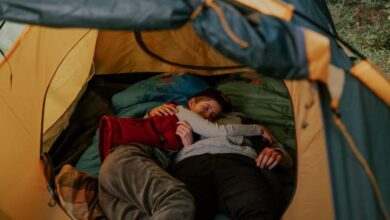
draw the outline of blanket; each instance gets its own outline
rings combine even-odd
[[[56,185],[56,189],[60,200],[61,206],[65,209],[67,213],[72,219],[89,220],[101,220],[106,219],[102,211],[98,201],[98,185],[97,178],[91,176],[85,173],[79,172],[70,165],[67,164],[63,166],[60,172],[55,179]]]

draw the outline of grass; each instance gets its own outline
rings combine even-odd
[[[381,70],[390,78],[390,3],[385,0],[375,0],[353,1],[349,0],[347,4],[343,5],[341,1],[333,0],[328,0],[327,2],[339,35],[342,38],[358,49],[361,53],[367,57]]]

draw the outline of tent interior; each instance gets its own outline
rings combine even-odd
[[[374,171],[384,196],[384,204],[389,206],[390,187],[386,187],[390,177],[385,168],[390,144],[388,136],[390,131],[389,91],[390,83],[384,77],[373,74],[351,74],[353,63],[335,39],[331,39],[327,53],[311,53],[318,57],[306,57],[308,62],[297,59],[296,55],[306,56],[303,45],[314,49],[315,43],[292,41],[283,35],[278,35],[286,45],[279,46],[279,39],[272,41],[276,56],[284,56],[284,48],[297,53],[290,56],[291,60],[278,60],[263,68],[271,71],[285,64],[297,67],[284,75],[272,74],[253,70],[225,57],[203,41],[194,31],[209,20],[219,22],[218,18],[202,17],[177,29],[139,32],[90,29],[96,22],[85,15],[87,23],[72,23],[72,18],[62,21],[45,17],[41,25],[53,25],[64,22],[63,27],[85,27],[81,28],[57,28],[8,22],[0,24],[0,47],[4,55],[0,64],[0,144],[2,148],[0,172],[8,181],[0,181],[0,219],[69,219],[71,212],[64,200],[57,178],[65,164],[70,164],[80,171],[96,176],[100,164],[93,146],[98,120],[103,115],[142,116],[147,109],[170,100],[173,96],[157,95],[140,109],[117,107],[113,101],[125,94],[125,99],[140,101],[139,94],[145,95],[170,85],[177,85],[184,101],[191,89],[207,86],[215,86],[221,89],[232,99],[235,110],[242,111],[258,122],[270,127],[280,141],[291,148],[296,162],[286,181],[286,205],[282,219],[382,219],[385,208],[381,207],[368,176],[350,149],[350,143],[336,126],[332,117],[340,113],[348,130]],[[301,18],[293,17],[292,24],[271,20],[271,26],[259,26],[256,19],[268,19],[265,15],[250,17],[235,13],[227,14],[242,20],[249,19],[254,28],[242,29],[243,33],[269,30],[258,36],[274,37],[273,25],[278,24],[289,30],[293,39],[306,40],[307,28],[323,33],[319,29]],[[335,31],[324,1],[291,1],[295,8],[306,13],[331,31]],[[329,68],[328,72],[337,77],[327,85],[318,78],[311,78],[310,58],[328,59],[324,66],[334,65],[340,68]],[[16,5],[17,12],[11,20],[39,24],[34,17],[21,17],[19,10],[29,8]],[[328,93],[330,84],[338,88],[339,112],[333,112],[333,94]],[[239,62],[256,66],[261,59],[252,59],[246,53]],[[39,10],[51,10],[62,7],[41,7],[40,1],[31,2],[31,7],[38,5]],[[121,23],[102,18],[111,21],[103,24],[122,29]],[[225,48],[234,49],[237,45],[231,41]],[[168,28],[154,26],[146,22],[146,28]],[[297,42],[303,46],[291,49]],[[80,161],[96,161],[86,165]],[[229,6],[224,9],[238,11]],[[269,76],[280,76],[279,80]],[[176,90],[169,95],[180,93]],[[48,5],[57,3],[46,1]]]
[[[144,52],[134,40],[133,32],[101,31],[86,29],[60,29],[37,26],[27,26],[18,29],[24,40],[9,49],[7,59],[1,64],[2,71],[9,74],[1,74],[2,90],[11,97],[19,93],[17,104],[22,104],[11,115],[18,111],[30,117],[24,117],[25,122],[18,128],[7,130],[4,141],[15,145],[15,141],[32,140],[12,138],[11,133],[25,130],[28,138],[30,131],[23,128],[27,122],[37,125],[30,132],[35,136],[31,144],[19,144],[22,155],[10,150],[6,155],[15,155],[19,162],[17,168],[10,170],[5,169],[1,171],[18,182],[34,181],[38,186],[47,181],[55,189],[54,175],[47,171],[53,169],[57,174],[65,163],[75,164],[93,138],[101,112],[94,110],[102,110],[87,102],[96,99],[102,101],[103,114],[112,114],[109,99],[115,93],[125,89],[128,85],[162,73],[188,73],[198,75],[200,79],[210,85],[215,85],[219,82],[229,83],[245,74],[249,78],[237,80],[244,83],[243,88],[254,88],[258,87],[257,91],[267,93],[267,88],[273,90],[279,96],[284,93],[282,110],[288,113],[288,129],[283,131],[291,137],[289,144],[294,148],[296,144],[303,147],[298,149],[309,154],[296,153],[299,163],[294,167],[288,180],[286,200],[291,203],[285,215],[287,220],[299,216],[312,215],[320,209],[326,210],[324,216],[332,218],[332,207],[329,174],[326,155],[325,141],[320,114],[320,103],[316,94],[311,92],[314,87],[307,81],[284,81],[271,78],[266,79],[247,68],[235,67],[238,65],[215,52],[192,33],[191,25],[181,29],[170,31],[147,32],[142,34],[143,41],[150,49],[166,59],[177,63],[201,66],[200,70],[171,65],[154,58]],[[0,202],[5,220],[7,215],[24,218],[27,213],[14,211],[13,205],[29,207],[29,215],[40,216],[44,215],[51,219],[61,218],[62,212],[47,206],[51,199],[47,197],[52,190],[47,191],[46,187],[41,187],[38,191],[31,186],[35,190],[20,190],[16,193],[32,199],[40,198],[41,203],[27,204],[25,199],[12,199],[13,203]],[[49,160],[43,159],[45,165],[33,163],[31,157],[39,158],[45,152],[52,157],[54,166],[48,169]],[[4,113],[4,120],[17,125],[20,121]],[[32,71],[35,73],[21,80],[16,73]],[[308,112],[303,110],[305,105],[316,100]],[[15,197],[15,191],[8,191],[3,198]],[[31,103],[26,100],[36,99],[35,96],[40,97],[41,103]],[[14,162],[3,159],[4,167],[11,166]],[[4,182],[2,186],[4,190],[10,187],[11,182]],[[42,167],[34,171],[24,168],[34,166]],[[305,213],[297,211],[301,205],[306,207]],[[36,93],[25,93],[26,89],[40,92]],[[233,69],[219,69],[219,67],[232,66]],[[32,50],[40,52],[36,54],[27,53]],[[318,194],[307,193],[307,188]],[[32,146],[37,146],[34,142],[41,146],[40,150]],[[26,187],[18,184],[18,190]],[[18,25],[7,21],[7,25]],[[209,70],[203,66],[217,68]],[[28,103],[33,104],[26,107],[22,106]],[[309,179],[322,179],[316,182]],[[272,119],[267,126],[272,126]],[[309,121],[308,126],[301,126]],[[81,138],[86,142],[80,144]],[[24,65],[16,65],[20,61]],[[269,84],[269,88],[262,87]],[[310,200],[310,204],[305,203]]]
[[[126,32],[99,31],[91,71],[83,79],[87,82],[78,93],[74,92],[75,98],[69,100],[69,106],[63,109],[58,120],[51,120],[54,107],[52,102],[59,102],[59,97],[64,97],[63,92],[68,93],[69,83],[63,76],[55,75],[48,92],[45,108],[43,143],[43,151],[48,153],[52,161],[54,170],[56,174],[60,173],[62,167],[67,164],[75,166],[77,170],[96,176],[101,164],[97,149],[96,131],[101,115],[115,115],[121,117],[142,117],[148,109],[174,99],[181,101],[186,99],[197,89],[203,86],[214,86],[225,93],[232,101],[235,111],[246,113],[249,118],[271,129],[273,133],[289,150],[291,155],[295,156],[296,141],[295,136],[294,112],[289,92],[283,81],[263,76],[247,68],[241,68],[208,70],[209,66],[239,66],[222,57],[193,34],[190,25],[183,28],[175,31],[163,31],[155,33],[144,33],[142,37],[144,45],[148,45],[149,49],[158,53],[163,58],[177,63],[198,66],[200,70],[179,67],[162,62],[146,54],[134,39],[134,33]],[[285,174],[283,179],[284,189],[278,193],[283,194],[285,203],[283,210],[292,199],[295,190],[296,166],[288,170],[276,169]],[[115,105],[113,95],[120,96],[122,91],[124,100],[120,107]],[[166,89],[170,84],[175,86]]]

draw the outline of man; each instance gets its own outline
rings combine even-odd
[[[258,156],[252,147],[252,143],[246,138],[242,136],[235,136],[233,137],[217,137],[202,139],[190,145],[183,148],[176,157],[176,164],[174,164],[171,171],[174,176],[185,183],[195,200],[196,212],[196,219],[202,220],[213,219],[218,212],[221,212],[233,219],[279,219],[286,204],[284,191],[287,189],[283,182],[283,178],[287,174],[284,170],[292,167],[292,158],[282,145],[272,141],[272,143],[262,143],[265,147]],[[216,123],[241,123],[241,118],[231,114],[229,117],[221,118],[225,121],[220,120]],[[192,136],[190,131],[187,136]],[[278,171],[269,171],[275,169]]]

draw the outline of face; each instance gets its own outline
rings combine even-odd
[[[213,121],[221,114],[222,110],[222,109],[219,103],[213,99],[205,98],[193,98],[189,101],[188,105],[190,110],[200,115],[204,118],[208,120]]]

